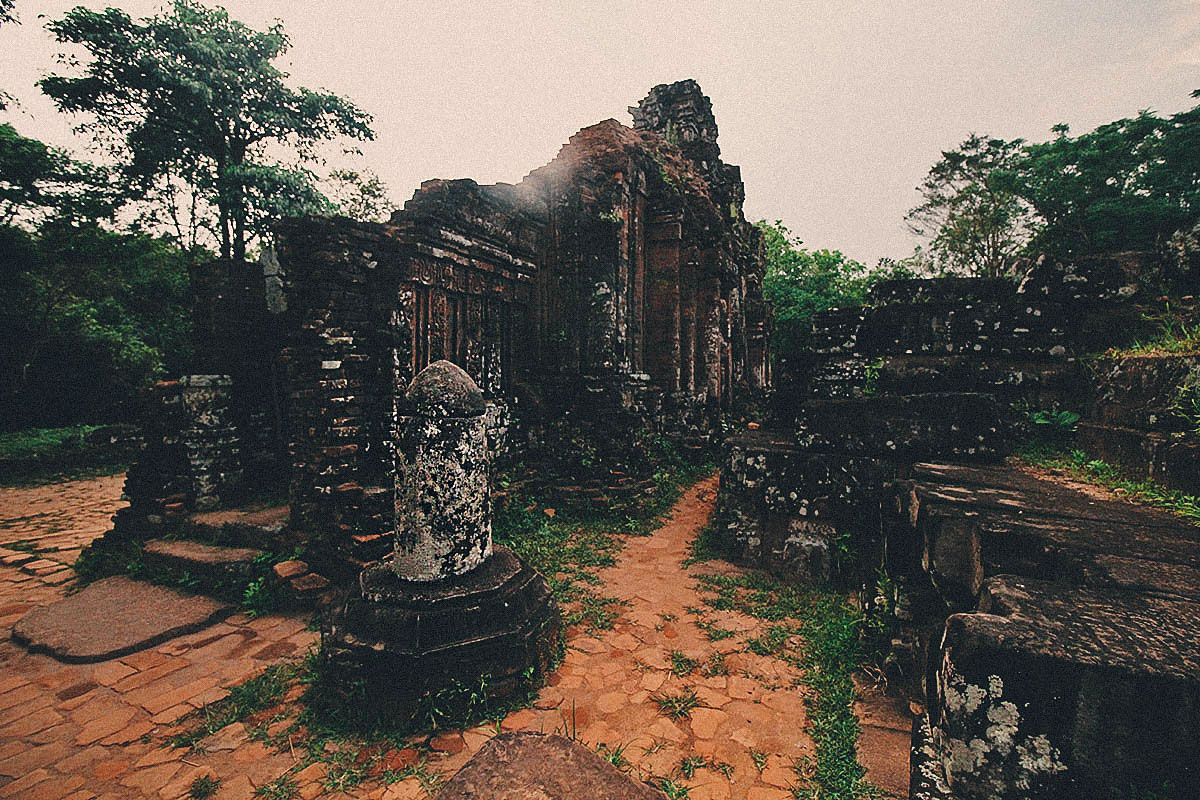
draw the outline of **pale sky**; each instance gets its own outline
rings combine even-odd
[[[610,117],[630,125],[627,110],[655,84],[695,77],[713,102],[724,160],[742,166],[749,218],[783,219],[810,247],[838,249],[862,261],[908,255],[917,240],[906,231],[903,214],[919,201],[915,188],[943,149],[952,148],[972,131],[1010,138],[1047,139],[1053,124],[1066,121],[1076,134],[1147,108],[1166,114],[1192,107],[1191,91],[1200,87],[1200,0],[847,0],[843,2],[525,2],[228,0],[230,15],[260,29],[279,17],[294,42],[282,65],[297,85],[327,89],[349,97],[375,117],[376,141],[365,144],[361,163],[385,179],[398,205],[426,178],[471,177],[483,183],[514,182],[551,159],[575,130]],[[0,26],[0,87],[19,98],[20,107],[0,116],[23,133],[84,153],[86,146],[32,83],[54,69],[55,46],[38,15],[57,17],[78,2],[16,0],[21,24]],[[117,4],[136,17],[150,15],[159,4],[142,0],[83,3],[93,8]]]

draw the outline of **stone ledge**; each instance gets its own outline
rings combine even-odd
[[[89,663],[103,661],[145,649],[175,637],[200,630],[218,622],[233,613],[235,607],[206,597],[185,595],[166,588],[122,577],[113,577],[93,583],[76,594],[30,612],[13,627],[13,638],[34,652],[45,653],[66,663]]]
[[[502,734],[490,740],[437,794],[436,800],[572,800],[576,798],[593,798],[607,800],[664,800],[666,794],[643,783],[636,782],[587,748],[560,736],[529,732]]]

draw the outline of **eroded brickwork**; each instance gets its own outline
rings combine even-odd
[[[743,189],[738,169],[721,161],[710,103],[693,80],[657,88],[634,110],[634,129],[610,119],[575,133],[550,164],[533,172],[519,185],[481,186],[469,180],[429,181],[385,225],[321,218],[288,221],[281,229],[279,257],[287,344],[293,523],[305,530],[336,538],[338,550],[360,563],[373,559],[388,527],[383,505],[371,499],[387,488],[394,398],[422,368],[441,358],[460,365],[490,400],[491,443],[525,451],[562,450],[561,443],[576,441],[599,451],[597,459],[632,472],[649,436],[664,434],[689,443],[713,436],[721,414],[757,405],[771,378],[765,344],[771,321],[762,294],[763,255],[760,235],[742,214]]]

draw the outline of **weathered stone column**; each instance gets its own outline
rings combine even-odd
[[[219,507],[223,500],[228,500],[229,490],[241,483],[240,440],[230,418],[231,395],[233,379],[226,375],[189,375],[179,379],[181,405],[187,425],[178,435],[185,448],[191,473],[192,505],[196,510],[209,510]]]
[[[395,431],[396,459],[395,552],[392,559],[368,565],[360,574],[359,591],[346,591],[329,617],[325,646],[335,693],[351,686],[356,694],[365,686],[372,703],[367,713],[393,725],[409,719],[431,697],[453,690],[437,702],[453,704],[467,699],[461,690],[465,686],[492,698],[506,697],[531,680],[541,680],[554,661],[561,617],[546,579],[502,545],[492,546],[485,402],[478,386],[460,367],[442,360],[421,371],[398,401]]]
[[[398,416],[396,438],[395,553],[393,567],[397,575],[404,580],[430,582],[465,574],[479,565],[492,554],[490,499],[488,488],[488,455],[485,425],[486,403],[478,386],[461,368],[444,359],[429,365],[416,376],[399,406],[406,406],[411,416]]]

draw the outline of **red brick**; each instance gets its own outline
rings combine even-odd
[[[108,781],[128,771],[131,765],[128,761],[122,760],[110,760],[96,764],[91,773],[95,779],[100,782]]]

